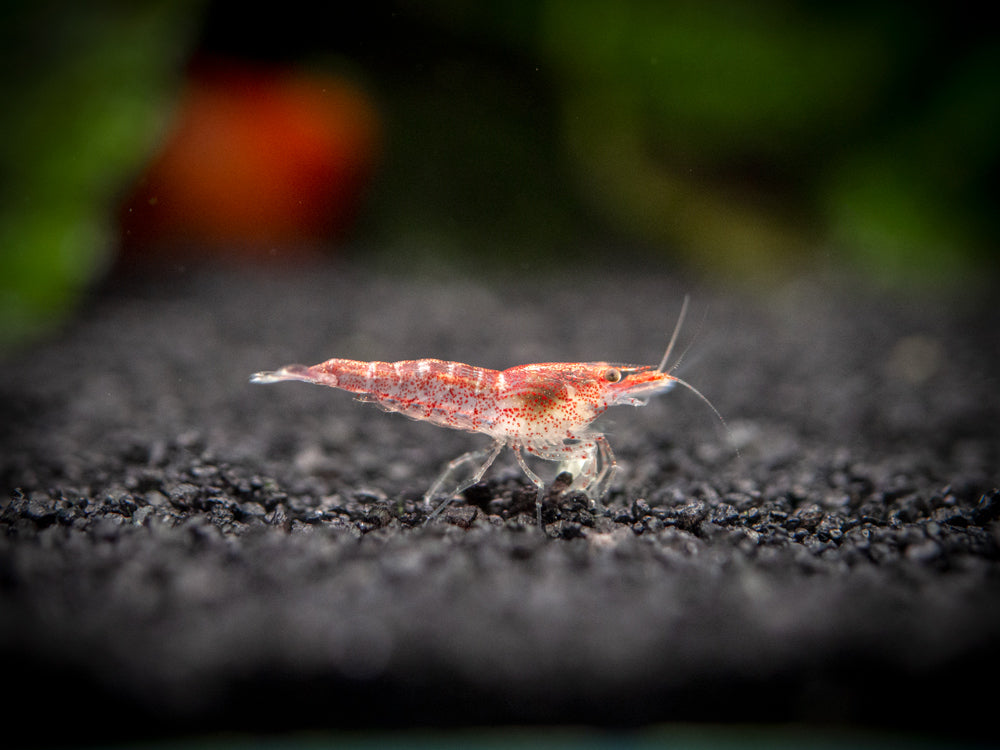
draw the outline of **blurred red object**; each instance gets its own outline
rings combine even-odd
[[[126,260],[144,256],[190,256],[192,251],[209,255],[236,254],[242,257],[299,254],[342,238],[353,222],[374,169],[379,143],[379,119],[373,103],[356,85],[339,78],[298,71],[275,70],[240,64],[219,62],[195,66],[181,100],[174,128],[125,201],[121,216],[122,245]]]

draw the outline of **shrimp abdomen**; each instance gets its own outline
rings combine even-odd
[[[331,359],[311,367],[291,365],[274,372],[259,372],[251,378],[253,382],[268,383],[286,380],[299,380],[337,388],[357,394],[360,400],[374,402],[387,411],[398,412],[412,418],[456,429],[489,432],[494,420],[494,406],[496,402],[497,371],[438,359],[425,359],[390,362]]]

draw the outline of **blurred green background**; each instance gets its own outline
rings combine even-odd
[[[353,82],[374,104],[380,120],[381,150],[359,214],[347,232],[326,238],[327,254],[399,271],[556,273],[606,264],[648,265],[766,287],[817,268],[830,268],[905,290],[981,284],[995,278],[1000,154],[1000,36],[994,23],[960,5],[786,2],[668,2],[572,0],[380,2],[329,5],[293,1],[259,7],[228,1],[58,3],[14,1],[0,11],[0,351],[53,329],[76,309],[83,294],[115,270],[122,245],[120,206],[169,135],[191,60],[207,56],[259,65],[320,69]]]

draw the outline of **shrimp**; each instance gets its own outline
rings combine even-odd
[[[427,517],[425,524],[438,515],[459,493],[480,481],[505,446],[511,448],[520,467],[536,488],[536,519],[542,529],[542,503],[545,497],[545,483],[528,465],[525,455],[560,463],[558,474],[566,471],[573,477],[569,489],[579,489],[594,501],[602,500],[618,467],[613,452],[605,436],[591,428],[592,423],[610,407],[618,405],[643,406],[650,397],[670,390],[676,383],[688,389],[708,405],[725,427],[721,414],[700,391],[674,375],[666,367],[685,316],[688,302],[686,297],[665,354],[658,367],[600,362],[545,363],[516,366],[501,371],[434,359],[389,362],[330,359],[314,366],[292,365],[251,375],[251,382],[264,384],[285,381],[302,381],[341,389],[356,394],[359,401],[373,402],[385,410],[453,429],[483,433],[494,439],[491,446],[463,454],[450,462],[423,496],[425,508],[431,512],[435,498],[445,498]]]

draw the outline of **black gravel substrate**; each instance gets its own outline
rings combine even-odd
[[[264,275],[193,271],[167,280],[111,283],[60,338],[8,358],[1,374],[0,647],[7,721],[36,714],[28,742],[89,742],[220,731],[581,724],[624,729],[673,721],[864,727],[914,735],[985,739],[993,737],[1000,670],[1000,475],[997,308],[985,299],[910,299],[821,279],[804,280],[759,296],[700,289],[650,273],[482,282],[405,280],[334,267]],[[604,511],[592,511],[581,496],[552,497],[545,507],[546,537],[534,525],[533,490],[508,454],[460,501],[425,528],[420,496],[447,460],[489,439],[418,423],[353,401],[346,393],[304,384],[250,385],[252,372],[335,356],[386,360],[437,357],[497,368],[534,361],[612,360],[656,364],[686,292],[694,299],[684,342],[696,337],[679,373],[706,394],[728,420],[729,433],[693,395],[678,389],[639,409],[618,408],[603,420],[621,467]]]

